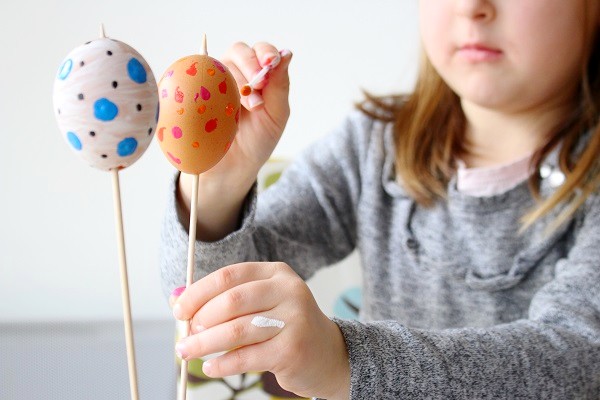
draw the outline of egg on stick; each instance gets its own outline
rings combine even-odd
[[[54,84],[53,97],[55,115],[61,134],[74,153],[90,166],[110,172],[112,180],[116,231],[119,259],[122,301],[131,399],[138,400],[138,390],[132,322],[123,227],[119,178],[119,171],[131,165],[140,158],[151,142],[156,126],[158,101],[157,84],[149,65],[137,51],[123,42],[106,37],[102,25],[100,38],[73,49],[66,57],[59,68]]]
[[[198,195],[199,175],[216,165],[228,151],[236,135],[240,112],[240,97],[233,75],[222,63],[208,55],[206,47],[206,37],[204,34],[202,54],[183,57],[167,68],[158,85],[160,109],[157,125],[157,136],[161,149],[168,160],[178,171],[193,175],[192,186],[186,288],[193,283]],[[187,394],[187,360],[181,360],[181,373],[179,393],[179,399],[184,400]],[[189,322],[184,324],[183,337],[189,336],[190,329]]]

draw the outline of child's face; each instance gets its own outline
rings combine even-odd
[[[581,62],[584,55],[584,12],[598,14],[597,5],[586,11],[585,0],[420,0],[420,26],[423,44],[428,58],[445,81],[461,98],[463,102],[471,102],[483,107],[506,112],[519,112],[553,104],[560,105],[570,101],[579,81]],[[597,29],[597,16],[591,29]]]

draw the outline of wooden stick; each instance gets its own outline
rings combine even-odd
[[[204,55],[208,55],[207,46],[207,38],[205,33],[204,32],[202,39],[202,43],[201,54]]]
[[[124,234],[119,180],[118,169],[111,169],[113,192],[113,198],[119,259],[121,287],[122,302],[128,364],[131,399],[135,400],[139,399],[138,390],[134,341],[128,281],[126,258],[125,251]]]
[[[186,288],[192,284],[194,279],[195,249],[197,218],[198,191],[199,181],[199,175],[193,175],[191,201],[189,231],[188,254],[188,260],[186,278]],[[186,400],[187,392],[188,364],[187,360],[181,359],[180,382],[180,392],[179,390],[178,400]],[[202,38],[202,42],[201,55],[208,55],[207,48],[207,40],[205,32]],[[190,321],[185,321],[183,331],[181,338],[189,337],[190,329]]]
[[[190,286],[193,283],[194,277],[195,251],[197,216],[198,193],[199,179],[199,175],[194,175],[193,177],[190,212],[189,234],[188,251],[188,258],[186,282],[186,288]],[[185,400],[187,393],[188,362],[182,358],[181,363],[181,367],[179,400]],[[184,330],[182,336],[183,339],[188,336],[190,332],[190,321],[186,321],[184,324]]]

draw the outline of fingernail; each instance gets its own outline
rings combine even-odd
[[[185,286],[182,286],[177,288],[172,291],[171,296],[178,297],[184,292],[186,288]]]
[[[282,49],[280,52],[280,54],[282,58],[287,56],[291,54],[292,54],[291,50],[287,49]]]
[[[175,350],[178,356],[182,359],[186,359],[187,355],[188,355],[186,347],[183,343],[179,343],[175,345]]]
[[[205,361],[203,364],[202,369],[205,375],[210,376],[212,367],[212,365],[211,361]]]
[[[183,312],[180,304],[176,303],[173,307],[172,313],[173,311],[173,316],[178,320],[184,320],[182,314]]]
[[[260,105],[264,103],[264,99],[260,95],[256,93],[253,93],[249,95],[247,99],[248,100],[248,104],[250,108],[253,108]]]

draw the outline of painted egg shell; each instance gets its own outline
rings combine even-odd
[[[148,64],[138,52],[125,43],[108,38],[101,38],[89,42],[71,51],[61,65],[55,79],[53,96],[55,115],[62,134],[69,146],[91,166],[104,170],[127,167],[132,164],[142,155],[149,145],[155,132],[158,108],[158,97],[156,81]]]
[[[219,162],[226,153],[235,137],[240,110],[240,97],[235,80],[227,68],[216,59],[205,55],[191,55],[178,60],[169,67],[159,83],[160,112],[157,127],[157,135],[160,147],[171,164],[180,171],[192,174],[199,174],[209,169]]]

